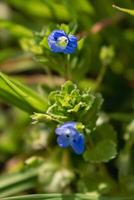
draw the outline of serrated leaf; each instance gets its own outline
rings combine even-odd
[[[31,116],[33,120],[33,124],[37,123],[38,122],[44,122],[49,121],[47,122],[54,121],[60,123],[63,121],[67,120],[67,118],[66,117],[61,115],[47,114],[37,113],[33,113],[35,114]]]
[[[49,96],[50,101],[50,105],[47,111],[47,114],[52,115],[56,115],[58,119],[58,114],[59,116],[63,116],[67,117],[65,119],[71,120],[75,120],[80,121],[84,124],[87,124],[88,128],[94,128],[97,118],[100,107],[102,103],[102,97],[99,95],[91,94],[93,93],[89,90],[84,91],[80,91],[76,84],[74,84],[70,81],[66,81],[61,87],[61,90],[57,91],[51,92]],[[77,118],[76,116],[77,113]]]
[[[95,100],[95,96],[92,94],[90,94],[90,91],[85,93],[82,95],[82,101],[85,102],[86,105],[85,110],[88,111],[91,107],[93,104]]]
[[[70,81],[65,82],[62,86],[61,89],[62,94],[70,94],[73,90],[77,88],[75,84],[74,84]]]
[[[68,110],[69,113],[74,112],[78,112],[80,109],[81,108],[85,106],[81,101],[79,104],[78,102],[78,104],[74,106],[74,108]]]
[[[59,93],[59,91],[53,91],[49,94],[48,98],[51,104],[52,104],[56,101],[56,97]]]

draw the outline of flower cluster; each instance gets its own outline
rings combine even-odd
[[[63,30],[55,30],[49,35],[48,40],[49,47],[51,48],[51,51],[56,53],[61,52],[65,54],[70,54],[74,53],[74,52],[77,47],[77,40],[76,36],[69,34],[71,35],[67,35]]]
[[[85,148],[84,143],[84,135],[79,133],[76,129],[76,127],[77,123],[75,122],[67,122],[63,124],[57,128],[56,129],[55,131],[57,136],[58,136],[57,138],[57,142],[60,147],[65,148],[71,146],[75,153],[77,154],[81,154],[83,153]]]

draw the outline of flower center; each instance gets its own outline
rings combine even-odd
[[[68,139],[69,137],[70,139],[71,133],[69,129],[66,129],[65,134],[65,135]]]
[[[68,38],[64,36],[62,36],[58,38],[57,41],[57,45],[62,47],[66,47],[68,43]]]

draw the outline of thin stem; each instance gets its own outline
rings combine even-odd
[[[95,90],[98,90],[104,78],[107,68],[108,65],[105,63],[103,63],[103,64],[100,71],[99,75],[96,80],[96,85]]]
[[[68,80],[70,75],[69,70],[69,66],[70,58],[70,54],[67,54],[66,60],[65,63],[65,79]]]
[[[63,153],[62,162],[62,167],[68,168],[70,166],[70,162],[69,153],[68,149],[65,149]]]

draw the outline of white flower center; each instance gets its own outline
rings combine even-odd
[[[66,47],[68,43],[68,41],[67,37],[63,36],[62,36],[58,38],[57,41],[57,45],[62,47]]]
[[[66,137],[70,137],[71,136],[71,132],[70,129],[66,129],[65,132]]]

